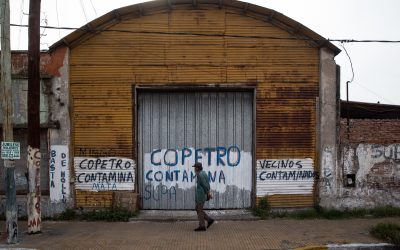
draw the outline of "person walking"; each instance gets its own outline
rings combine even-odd
[[[207,197],[210,190],[210,186],[208,176],[203,170],[202,164],[200,162],[196,162],[193,166],[194,167],[197,179],[196,182],[196,190],[195,197],[196,207],[195,207],[197,214],[199,223],[199,227],[194,230],[195,231],[206,231],[205,222],[206,219],[207,221],[207,228],[208,228],[214,223],[214,219],[213,219],[205,213],[203,209],[205,201],[208,200]]]

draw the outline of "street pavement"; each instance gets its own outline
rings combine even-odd
[[[0,249],[16,248],[23,249],[136,249],[245,249],[327,249],[327,244],[338,244],[361,243],[367,244],[382,243],[382,241],[371,237],[368,231],[370,227],[380,222],[389,222],[400,223],[400,218],[390,218],[374,219],[353,219],[331,220],[318,219],[310,220],[278,219],[262,220],[241,220],[235,221],[229,220],[217,221],[205,232],[196,232],[192,230],[198,226],[196,221],[155,222],[151,221],[113,222],[45,221],[42,225],[42,233],[28,236],[26,221],[19,221],[19,243],[15,245],[6,245],[5,224],[3,220],[0,224],[2,240]],[[355,249],[371,249],[369,248],[351,248]]]

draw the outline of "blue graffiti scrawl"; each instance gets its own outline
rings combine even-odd
[[[229,148],[223,147],[216,147],[193,149],[189,148],[185,148],[181,150],[172,149],[168,149],[163,151],[160,149],[153,150],[151,154],[151,164],[155,166],[160,166],[164,164],[172,167],[180,165],[185,165],[186,162],[190,160],[194,152],[194,162],[200,162],[206,160],[208,166],[211,166],[212,164],[216,164],[216,166],[227,166],[234,167],[239,165],[241,159],[241,155],[240,150],[237,146],[230,146]],[[217,158],[213,159],[213,154],[214,152]]]
[[[252,157],[250,152],[241,151],[237,145],[232,145],[227,147],[220,146],[201,148],[192,148],[186,147],[182,149],[155,149],[150,152],[145,154],[143,178],[144,182],[143,191],[143,196],[144,200],[158,201],[160,199],[168,199],[172,201],[177,199],[178,194],[177,190],[187,190],[195,188],[196,176],[192,165],[196,162],[201,162],[204,170],[208,175],[212,190],[223,193],[228,185],[235,186],[241,189],[251,191],[251,173]]]

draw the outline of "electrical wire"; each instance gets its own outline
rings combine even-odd
[[[80,0],[80,4],[84,14],[86,21],[87,23],[88,21],[88,20],[86,12],[85,7],[82,1],[83,0]]]
[[[382,113],[395,112],[399,112],[400,114],[400,106],[399,108],[383,109],[384,108],[378,109],[374,109],[371,107],[367,107],[363,106],[360,104],[353,104],[352,102],[351,106],[356,108],[360,109],[374,113]],[[380,104],[376,104],[374,105],[378,105]]]
[[[345,47],[343,42],[339,45],[342,47],[346,54],[350,62],[351,69],[352,73],[352,77],[350,81],[347,83],[349,83],[353,82],[355,74],[354,75],[354,70],[351,58]]]
[[[376,95],[376,96],[381,98],[385,100],[391,104],[395,103],[394,102],[380,95],[366,87],[358,83],[356,84],[360,86],[363,88],[373,94]]]
[[[352,77],[350,81],[348,81],[348,84],[354,81],[354,77],[355,77],[353,65],[351,58],[343,42],[339,45],[342,47],[346,54],[350,62],[351,69],[352,73]],[[371,93],[372,93],[378,97],[379,97],[387,101],[392,104],[393,102],[371,90],[359,83],[356,84],[358,85],[365,89]]]
[[[20,10],[21,12],[20,17],[19,24],[22,25],[24,12],[24,0],[22,0],[20,6]],[[22,27],[20,27],[18,31],[18,43],[17,47],[19,50],[20,46],[21,38]]]
[[[60,26],[59,19],[58,3],[58,0],[56,0],[56,10],[57,18],[57,22],[58,28]],[[58,30],[59,36],[60,39],[61,37],[61,29]]]
[[[91,5],[93,9],[96,16],[97,18],[98,15],[93,3],[92,0],[90,0]]]
[[[68,27],[43,26],[42,26],[41,28],[53,29],[70,30],[75,30],[93,32],[118,32],[125,33],[144,34],[167,35],[178,35],[176,36],[185,35],[194,36],[217,37],[242,38],[266,39],[277,40],[300,40],[305,41],[324,42],[328,41],[329,42],[354,43],[400,43],[400,40],[370,40],[342,39],[319,39],[307,38],[285,37],[261,36],[253,36],[233,35],[221,34],[217,33],[211,34],[200,33],[186,32],[163,32],[141,31],[137,31],[117,29],[88,28],[86,25],[80,28]],[[10,26],[20,27],[24,27],[28,28],[30,26],[26,25],[10,24]]]
[[[46,30],[46,26],[48,25],[48,21],[46,13],[44,12],[43,14],[44,18],[40,21],[43,22],[46,24],[43,29],[42,33],[40,34],[40,38],[45,37],[43,36],[47,36],[46,32],[45,34]]]

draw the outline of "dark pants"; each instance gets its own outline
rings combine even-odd
[[[205,220],[207,220],[207,222],[210,222],[211,218],[203,211],[204,203],[196,203],[196,211],[198,216],[199,226],[201,227],[205,227]]]

